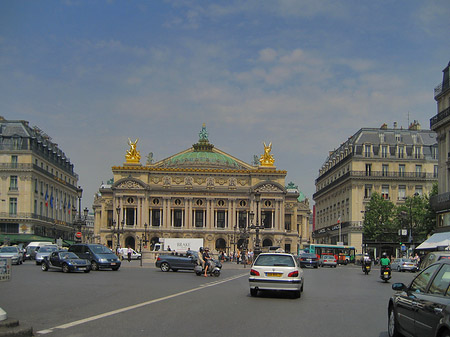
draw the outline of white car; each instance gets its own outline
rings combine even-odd
[[[291,291],[296,298],[300,298],[303,290],[304,283],[303,272],[294,256],[286,253],[260,253],[251,268],[249,278],[250,292],[251,296],[257,296],[259,290],[272,290]]]
[[[121,248],[117,251],[119,251],[120,257],[122,259],[128,259],[128,248]],[[142,256],[141,253],[136,252],[133,248],[132,250],[131,259],[133,260],[137,260],[141,259]]]

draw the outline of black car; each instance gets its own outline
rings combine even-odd
[[[175,255],[169,254],[159,255],[155,263],[156,267],[161,269],[161,271],[166,272],[170,270],[176,271],[181,270],[193,270],[197,264],[198,258],[197,252],[192,252],[190,256]],[[217,266],[221,269],[222,265],[219,260],[214,260]]]
[[[390,337],[398,336],[433,337],[450,337],[450,260],[443,259],[425,269],[412,280],[411,284],[407,286],[402,283],[394,283],[391,289],[399,291],[390,298],[388,306],[388,333]]]
[[[68,272],[81,271],[88,273],[91,271],[91,265],[90,261],[85,259],[81,259],[74,253],[63,250],[64,251],[55,251],[50,254],[50,256],[45,256],[42,261],[41,268],[43,271],[47,271],[50,269],[59,269],[66,273]]]
[[[318,268],[319,264],[319,260],[317,256],[315,254],[309,253],[303,253],[305,254],[301,254],[299,258],[300,267],[305,267],[310,266],[316,268]]]

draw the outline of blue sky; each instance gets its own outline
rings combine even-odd
[[[207,126],[210,142],[220,149],[248,163],[263,152],[263,142],[272,142],[276,168],[288,171],[287,182],[293,181],[311,201],[318,172],[329,153],[362,127],[379,127],[384,123],[406,127],[409,121],[418,120],[424,129],[429,128],[429,119],[437,113],[432,89],[442,80],[442,70],[450,60],[450,1],[400,1],[312,1],[308,0],[238,1],[77,1],[29,1],[5,0],[0,2],[0,114],[6,118],[27,120],[51,136],[73,162],[84,192],[83,205],[91,208],[93,196],[102,182],[112,177],[111,166],[124,163],[128,137],[139,138],[138,146],[145,164],[145,156],[151,151],[157,161],[186,149],[196,142],[203,123]]]

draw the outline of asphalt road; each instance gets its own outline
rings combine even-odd
[[[364,336],[387,337],[387,303],[392,292],[391,285],[394,281],[408,283],[416,274],[394,272],[390,284],[382,283],[378,276],[379,270],[374,268],[368,276],[363,274],[360,268],[352,265],[333,268],[305,269],[305,289],[300,299],[295,299],[288,294],[275,292],[262,293],[255,298],[249,296],[248,275],[249,268],[245,269],[240,265],[225,263],[220,277],[199,277],[191,272],[172,272],[164,273],[149,264],[140,267],[138,261],[124,262],[119,272],[105,271],[67,274],[57,271],[42,272],[34,263],[27,261],[24,265],[13,266],[12,281],[0,283],[0,307],[6,311],[9,317],[19,319],[22,324],[31,325],[37,336],[127,336],[274,336],[355,337]]]

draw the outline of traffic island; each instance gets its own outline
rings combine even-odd
[[[22,326],[20,326],[19,321],[11,318],[9,318],[4,320],[0,321],[0,337],[26,337],[33,336],[33,331],[32,327]]]

